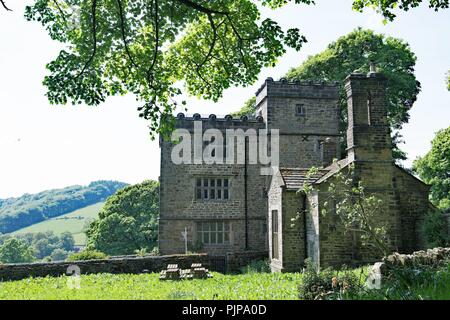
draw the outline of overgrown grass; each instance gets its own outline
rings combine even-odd
[[[7,299],[134,299],[164,299],[175,300],[179,299],[190,300],[198,299],[239,300],[290,300],[299,298],[299,287],[307,285],[302,281],[308,277],[299,273],[260,273],[257,269],[264,269],[265,263],[261,262],[253,264],[244,271],[249,273],[237,275],[225,275],[218,273],[213,273],[214,278],[203,280],[159,281],[159,273],[137,275],[123,274],[119,275],[107,274],[85,275],[80,276],[80,289],[71,289],[67,282],[72,278],[66,276],[39,278],[31,278],[19,281],[5,282],[0,282],[0,300]],[[343,284],[338,285],[336,294],[326,295],[322,298],[329,299],[381,300],[429,299],[434,300],[450,300],[450,263],[437,269],[430,268],[421,270],[405,270],[401,282],[394,279],[387,281],[381,290],[369,290],[361,286],[356,291],[348,290],[346,294],[340,294],[339,289]],[[344,271],[333,270],[331,275],[321,274],[322,281],[331,282],[330,277],[337,277],[338,283],[346,281],[351,285],[357,283],[364,284],[368,273],[368,267]],[[350,277],[355,280],[349,281]]]
[[[254,273],[238,275],[225,275],[213,272],[213,278],[204,280],[160,281],[158,274],[151,274],[131,275],[127,274],[117,275],[107,274],[81,275],[80,289],[70,289],[67,284],[69,277],[63,276],[56,278],[51,277],[28,279],[17,281],[0,283],[0,299],[168,299],[172,300],[179,299],[219,299],[223,300],[234,299],[248,299],[252,300],[269,299],[297,299],[297,288],[301,278],[301,274],[284,274]]]
[[[431,267],[414,267],[399,269],[395,270],[395,274],[389,279],[385,281],[385,285],[380,290],[366,290],[359,295],[358,299],[371,300],[450,300],[450,263],[449,262],[437,268]]]

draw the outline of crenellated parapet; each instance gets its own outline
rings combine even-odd
[[[274,97],[292,98],[319,99],[334,99],[338,93],[340,82],[311,81],[313,80],[301,81],[290,81],[285,78],[281,78],[278,82],[274,80],[269,76],[257,91],[256,94],[257,99],[256,106],[258,106],[267,96]]]
[[[203,129],[213,128],[222,129],[245,128],[265,128],[264,118],[262,116],[258,116],[254,118],[251,118],[245,115],[239,118],[235,118],[231,115],[227,115],[220,117],[214,114],[210,114],[209,116],[203,116],[198,113],[191,115],[187,115],[183,113],[178,113],[176,117],[177,120],[175,124],[175,128],[193,129],[195,121],[201,121]]]

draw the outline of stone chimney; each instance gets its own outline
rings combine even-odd
[[[338,142],[336,139],[326,138],[325,140],[320,142],[321,161],[324,168],[332,164],[334,159],[339,159],[338,152]]]
[[[348,108],[347,150],[349,159],[359,161],[380,161],[393,162],[392,156],[390,130],[387,117],[386,79],[381,73],[377,73],[375,65],[371,64],[370,70],[369,74],[353,73],[347,77],[345,84],[345,88],[347,96]]]

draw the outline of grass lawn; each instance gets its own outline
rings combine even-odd
[[[74,236],[75,244],[78,245],[85,245],[86,241],[86,237],[82,230],[86,220],[89,219],[96,219],[100,210],[103,206],[104,202],[100,202],[74,211],[33,225],[16,231],[11,234],[35,233],[39,232],[52,231],[56,234],[59,235],[64,232],[69,231]]]
[[[81,275],[80,289],[70,289],[67,285],[68,277],[64,276],[56,278],[51,277],[28,279],[11,282],[0,282],[0,300],[9,299],[153,299],[167,299],[171,300],[180,299],[221,299],[225,300],[232,299],[298,299],[298,285],[302,276],[298,273],[284,274],[256,273],[237,275],[225,275],[218,273],[213,273],[213,278],[204,280],[160,281],[159,274],[154,274],[129,275],[125,274],[119,275],[106,274],[86,275]]]
[[[82,275],[79,289],[72,289],[67,285],[70,277],[64,276],[59,277],[33,278],[9,282],[0,282],[0,300],[17,299],[21,300],[42,299],[87,299],[138,300],[142,299],[155,300],[161,299],[174,300],[178,299],[191,300],[208,300],[212,299],[227,300],[289,300],[298,299],[298,287],[302,280],[303,275],[299,273],[251,273],[235,275],[225,275],[213,272],[214,278],[203,280],[159,281],[159,273],[137,275],[125,274],[118,275],[108,274]],[[423,300],[450,300],[450,272],[442,270],[435,273],[426,275],[428,281],[415,281],[409,289],[362,290],[357,296],[343,296],[342,299],[370,300]],[[355,274],[360,274],[361,269],[354,269]]]

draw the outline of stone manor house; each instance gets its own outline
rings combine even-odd
[[[273,271],[299,271],[308,257],[321,266],[370,262],[377,258],[374,249],[362,246],[353,233],[346,233],[335,214],[322,215],[320,212],[325,203],[327,186],[333,180],[336,173],[352,164],[355,175],[363,182],[367,192],[374,193],[384,201],[378,217],[386,223],[391,249],[408,253],[420,248],[422,243],[419,234],[420,224],[430,207],[428,199],[429,187],[396,164],[392,158],[390,129],[387,120],[386,80],[383,75],[372,71],[368,74],[353,73],[344,81],[348,104],[347,155],[340,155],[339,84],[289,82],[283,79],[278,81],[268,78],[256,94],[255,117],[234,118],[230,116],[219,118],[214,115],[204,118],[195,113],[192,118],[179,113],[174,127],[193,132],[195,123],[201,122],[203,131],[214,127],[225,134],[225,129],[268,129],[279,129],[279,163],[272,175],[261,175],[262,164],[250,163],[248,153],[250,137],[242,144],[246,154],[244,164],[175,164],[170,159],[175,143],[160,139],[161,154],[159,246],[161,254],[185,253],[185,241],[181,233],[187,230],[187,240],[190,250],[219,254],[231,252],[264,251],[268,253]],[[306,194],[298,192],[305,182],[313,183],[313,192]],[[313,177],[306,175],[312,166],[321,168]]]

